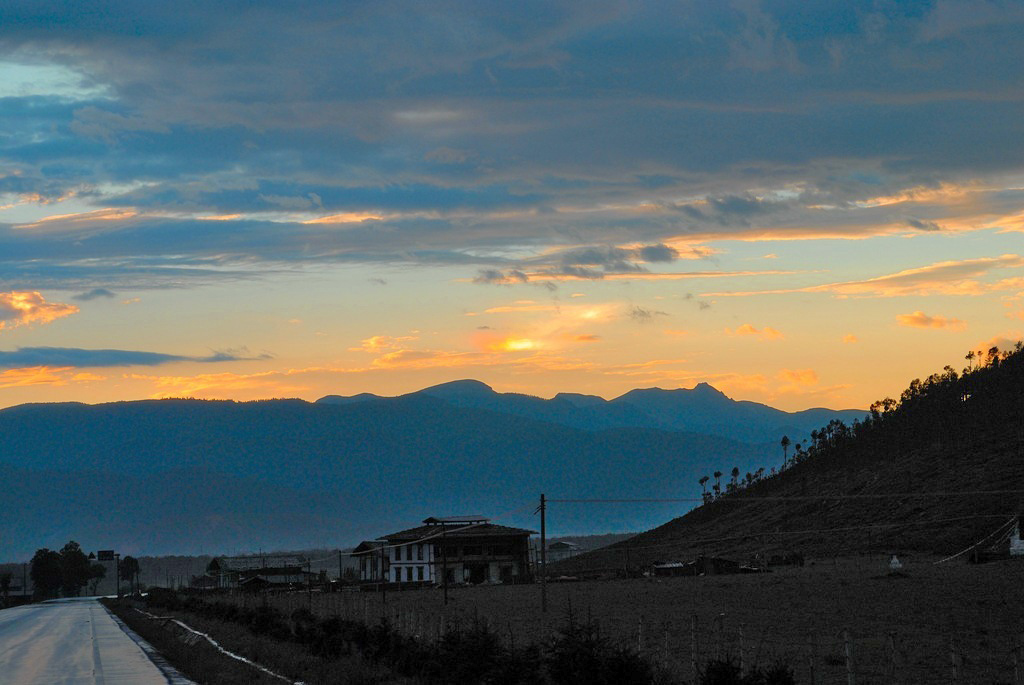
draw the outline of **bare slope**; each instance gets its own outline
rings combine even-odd
[[[1024,354],[1020,350],[989,359],[980,367],[958,374],[950,368],[923,381],[914,381],[898,402],[881,401],[867,421],[848,427],[831,424],[785,471],[723,496],[661,526],[604,550],[579,557],[561,567],[565,572],[587,568],[623,568],[637,568],[656,560],[685,560],[701,552],[743,560],[758,553],[795,551],[811,557],[886,551],[916,551],[950,555],[978,541],[1024,509],[1024,495],[1006,491],[1024,490]],[[557,502],[551,514],[557,518]]]

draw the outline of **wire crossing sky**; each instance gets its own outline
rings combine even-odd
[[[816,406],[863,407],[948,364],[961,368],[966,350],[1013,345],[1024,328],[1024,4],[998,1],[523,2],[71,3],[14,0],[0,7],[0,407],[31,401],[102,401],[175,396],[243,399],[406,392],[453,379],[475,377],[498,389],[547,396],[563,391],[615,396],[635,387],[689,387],[705,380],[730,395],[793,410]]]

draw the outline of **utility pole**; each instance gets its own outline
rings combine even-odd
[[[448,602],[448,585],[447,562],[447,549],[445,532],[446,530],[443,520],[441,524],[442,528],[442,572],[443,584],[444,606],[447,606]]]
[[[540,551],[541,557],[541,573],[540,577],[541,593],[541,603],[542,613],[547,613],[546,572],[546,501],[545,494],[540,494],[540,506],[539,506],[541,525],[541,547]]]
[[[381,584],[382,610],[383,612],[383,606],[386,605],[386,593],[387,575],[385,571],[385,557],[387,544],[386,541],[381,544],[381,557],[380,555],[381,563]]]
[[[338,579],[340,584],[343,578],[343,554],[340,549],[338,552],[338,566],[339,572]]]
[[[115,553],[115,576],[116,578],[117,596],[119,600],[121,598],[120,583],[120,567],[119,562],[120,558],[120,554]]]
[[[308,602],[307,602],[309,611],[311,612],[312,604],[312,581],[311,564],[311,560],[307,560],[306,567],[307,565],[307,586]]]
[[[27,595],[27,564],[23,562],[23,597]]]

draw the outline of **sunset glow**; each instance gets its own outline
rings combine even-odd
[[[403,393],[459,378],[477,378],[497,389],[544,396],[568,391],[614,397],[639,386],[690,387],[705,381],[733,396],[794,410],[816,406],[863,407],[995,340],[1007,346],[1024,336],[1024,121],[1016,65],[1024,55],[1024,15],[995,2],[953,13],[944,2],[909,7],[806,3],[798,11],[758,2],[529,6],[516,21],[474,5],[345,8],[311,3],[300,13],[274,6],[242,11],[214,6],[181,17],[170,42],[156,5],[132,9],[131,31],[76,6],[58,27],[41,8],[4,27],[0,109],[6,114],[0,161],[0,406],[52,401],[96,402],[174,396],[238,399]],[[273,61],[254,57],[253,35]]]

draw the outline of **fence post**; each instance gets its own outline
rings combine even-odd
[[[1022,677],[1022,672],[1020,663],[1021,637],[1017,636],[1012,648],[1012,654],[1014,670],[1014,685],[1021,685],[1024,680]]]
[[[895,631],[890,631],[888,635],[888,647],[889,655],[887,672],[887,676],[890,683],[896,683],[896,673],[897,669],[896,664],[897,659],[896,642],[896,635]]]
[[[848,630],[844,630],[843,633],[845,656],[845,661],[847,676],[847,685],[855,685],[854,660],[853,647]]]
[[[815,633],[808,633],[809,659],[809,681],[810,685],[817,685],[816,664],[817,655],[816,642],[817,639]]]
[[[950,655],[952,670],[952,681],[955,683],[959,683],[961,678],[961,662],[955,640],[955,637],[951,636],[950,641]]]
[[[741,673],[746,672],[746,667],[744,649],[745,646],[744,641],[744,629],[745,623],[741,622],[738,635],[739,639],[739,664]]]
[[[699,659],[698,652],[698,643],[697,639],[698,631],[698,616],[694,614],[691,620],[690,651],[691,649],[691,663],[692,677],[695,682],[699,676],[698,669],[698,663]]]

